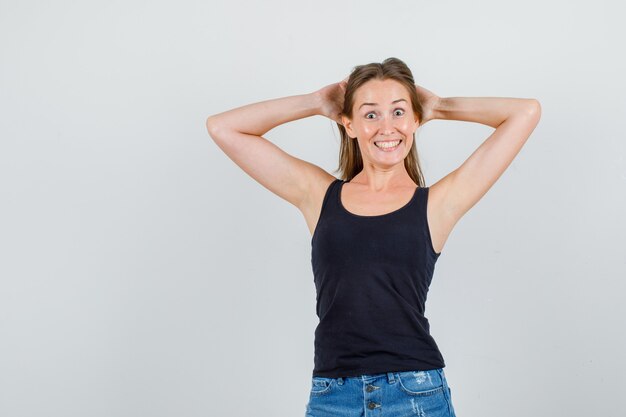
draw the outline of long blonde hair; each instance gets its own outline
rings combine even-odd
[[[354,96],[358,88],[371,79],[385,80],[392,79],[404,85],[408,92],[414,114],[419,118],[420,124],[423,116],[423,109],[416,92],[414,79],[411,71],[405,63],[396,57],[386,58],[382,63],[370,63],[354,67],[348,79],[345,94],[342,114],[352,120],[353,113]],[[339,168],[334,172],[340,172],[340,178],[344,180],[349,181],[363,169],[362,156],[357,141],[349,137],[343,125],[337,123],[341,138],[339,158]],[[414,132],[412,146],[404,162],[405,168],[412,179],[420,188],[425,186],[415,142],[415,134]]]

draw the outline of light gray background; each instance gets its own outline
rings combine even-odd
[[[482,1],[229,2],[196,1],[0,2],[0,416],[304,416],[313,365],[313,333],[317,322],[308,230],[300,212],[255,182],[220,151],[203,126],[207,115],[266,99],[308,93],[345,77],[354,66],[396,56],[410,65],[417,82],[441,96],[499,96],[537,98],[542,103],[542,120],[519,155],[486,196],[456,225],[437,264],[425,312],[443,354],[457,416],[585,416],[622,417],[626,346],[625,323],[626,140],[623,134],[626,105],[623,14],[617,1]],[[428,186],[461,164],[494,130],[475,123],[434,120],[420,130],[417,141]],[[316,116],[277,127],[265,136],[285,150],[337,174],[339,134],[331,120]]]

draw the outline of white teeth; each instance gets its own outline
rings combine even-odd
[[[396,146],[400,143],[400,140],[392,142],[375,142],[375,145],[380,148],[392,148]]]

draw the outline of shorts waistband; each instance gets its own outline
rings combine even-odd
[[[368,384],[376,380],[385,379],[390,384],[394,384],[399,379],[401,375],[420,376],[425,376],[428,374],[438,377],[445,385],[445,378],[442,367],[438,369],[426,370],[398,371],[373,374],[364,374],[356,376],[342,377],[334,378],[339,385],[341,385],[347,380],[361,380],[363,383]]]

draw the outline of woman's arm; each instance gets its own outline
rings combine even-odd
[[[209,133],[219,130],[229,130],[257,136],[261,136],[277,126],[288,122],[320,114],[320,101],[317,95],[312,93],[273,99],[246,105],[214,115],[208,117],[206,123]]]
[[[343,83],[334,83],[313,93],[278,98],[250,104],[210,116],[206,119],[206,127],[210,136],[223,152],[250,176],[270,191],[299,208],[306,206],[310,189],[322,180],[331,179],[331,175],[318,166],[290,155],[268,140],[261,136],[278,125],[314,115],[323,115],[336,120],[338,109],[343,103]],[[335,99],[341,97],[340,102]]]
[[[431,186],[433,205],[440,209],[433,213],[435,228],[440,232],[439,241],[444,241],[458,220],[482,198],[509,166],[521,149],[537,125],[541,117],[541,107],[538,100],[523,98],[475,97],[462,97],[440,98],[418,86],[418,92],[422,98],[429,98],[429,105],[424,113],[429,116],[425,121],[437,119],[475,122],[494,127],[495,131],[456,169]]]
[[[450,98],[441,98],[433,110],[433,119],[453,120],[474,122],[490,126],[496,128],[510,116],[520,113],[539,107],[539,103],[536,99],[514,98],[486,97],[452,97]]]

